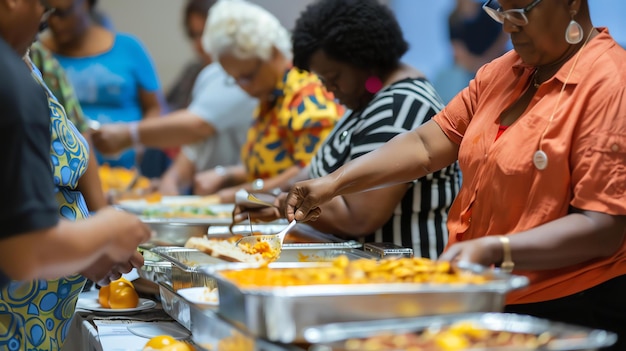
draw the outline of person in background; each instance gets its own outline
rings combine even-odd
[[[503,271],[528,276],[529,287],[507,294],[505,311],[532,315],[551,320],[613,331],[618,334],[618,341],[609,350],[626,350],[626,245],[626,204],[624,197],[626,182],[626,53],[609,34],[607,28],[595,28],[591,21],[587,0],[555,1],[529,0],[524,8],[513,7],[518,2],[489,0],[483,9],[510,34],[514,49],[482,67],[472,82],[429,122],[392,140],[377,150],[348,163],[328,176],[296,184],[287,198],[287,218],[301,220],[314,219],[320,215],[320,205],[337,196],[410,180],[440,169],[459,159],[464,181],[448,215],[449,244],[439,259],[452,262],[467,261],[487,266],[498,265]]]
[[[49,0],[50,5],[56,9],[48,21],[49,31],[44,32],[41,37],[41,42],[52,52],[63,67],[76,92],[82,108],[87,116],[103,125],[115,122],[125,122],[133,129],[140,120],[161,115],[165,108],[157,75],[152,61],[143,45],[134,37],[128,34],[113,32],[96,24],[91,15],[97,1],[75,0]],[[118,155],[99,156],[99,164],[105,161],[111,165],[129,168],[141,165],[141,152],[138,156],[133,149]],[[164,165],[152,165],[147,173],[159,173],[158,168],[164,169]]]
[[[186,35],[191,42],[196,56],[192,61],[186,65],[181,73],[172,85],[171,89],[166,93],[166,98],[170,111],[174,111],[184,109],[188,107],[192,100],[192,92],[196,79],[202,70],[208,65],[212,63],[211,56],[204,51],[201,40],[210,7],[214,4],[215,0],[188,0],[184,10],[183,22]]]
[[[235,193],[240,189],[251,191],[266,191],[281,186],[306,166],[344,111],[343,107],[335,102],[333,95],[325,90],[318,77],[308,72],[302,72],[292,66],[291,42],[289,34],[274,15],[257,5],[242,0],[238,1],[218,1],[211,9],[203,37],[204,47],[232,78],[230,84],[237,84],[249,95],[260,100],[256,115],[248,132],[246,141],[240,153],[243,165],[206,171],[196,176],[193,193],[203,195],[217,193],[223,203],[234,203]]]
[[[172,164],[159,180],[158,188],[162,195],[190,194],[196,173],[240,164],[240,151],[246,137],[246,132],[250,125],[257,100],[249,96],[237,85],[228,83],[228,75],[218,63],[211,63],[211,56],[202,49],[201,38],[205,25],[208,9],[215,2],[211,0],[191,0],[185,10],[189,34],[194,38],[194,47],[206,65],[195,80],[193,87],[190,104],[183,109],[175,111],[161,118],[141,121],[137,126],[137,140],[141,145],[157,148],[170,148],[184,145]],[[109,153],[116,153],[133,146],[131,131],[127,124],[116,123],[102,126],[94,135],[94,142],[99,149]],[[204,14],[199,13],[205,10]]]
[[[316,178],[329,174],[344,164],[376,149],[395,136],[413,129],[430,120],[444,106],[440,98],[422,73],[399,61],[409,47],[391,10],[374,0],[322,0],[310,5],[300,15],[293,32],[294,64],[298,68],[316,73],[341,103],[351,110],[339,122],[313,158],[307,170],[307,178]],[[411,182],[362,193],[339,196],[321,207],[325,215],[309,225],[323,232],[349,237],[364,237],[365,241],[392,242],[398,245],[413,248],[416,256],[435,258],[442,252],[447,242],[446,218],[449,207],[460,186],[458,165],[455,163],[445,169]],[[285,215],[276,209],[265,209],[249,213],[252,219],[272,220]],[[247,219],[247,208],[240,207],[236,211],[235,221]]]
[[[447,103],[459,92],[466,87],[477,71],[482,65],[502,55],[508,50],[509,36],[501,30],[499,24],[494,22],[481,8],[483,0],[456,0],[456,6],[449,16],[448,25],[450,41],[454,60],[452,67],[444,69],[434,80],[435,86],[442,96],[443,100]]]
[[[14,279],[53,278],[78,272],[95,280],[114,279],[134,266],[139,267],[144,261],[136,251],[137,245],[149,239],[149,229],[134,216],[110,208],[104,209],[89,220],[84,199],[76,188],[78,179],[87,167],[87,144],[67,118],[63,108],[46,87],[39,72],[30,61],[27,52],[37,33],[40,24],[53,10],[43,2],[29,1],[14,2],[2,0],[0,4],[0,75],[4,78],[0,83],[0,113],[5,117],[0,120],[0,161],[4,166],[0,172],[0,190],[5,200],[0,211],[0,267],[4,273],[0,275],[2,289],[0,293],[0,348],[10,350],[44,349],[57,351],[62,345],[67,323],[73,314],[73,304],[82,285],[82,278],[75,276],[53,281],[13,282],[7,287],[7,276]]]

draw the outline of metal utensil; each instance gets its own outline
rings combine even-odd
[[[273,235],[252,235],[242,238],[236,242],[236,246],[239,246],[242,242],[252,247],[259,242],[268,242],[271,248],[278,253],[282,251],[282,247],[285,237],[290,230],[297,224],[296,220],[292,220],[287,227],[277,234]]]
[[[235,195],[235,204],[244,206],[248,208],[276,207],[274,203],[276,196],[271,194],[257,193],[249,193],[244,189],[240,189]]]

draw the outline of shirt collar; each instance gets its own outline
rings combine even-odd
[[[590,39],[588,43],[582,48],[580,54],[573,55],[559,70],[555,75],[545,82],[549,82],[555,79],[564,83],[569,74],[568,84],[578,84],[594,62],[598,57],[598,52],[607,50],[612,40],[607,28],[606,27],[595,28],[600,32],[595,38]],[[520,76],[524,74],[530,74],[537,68],[524,63],[518,55],[517,61],[512,66],[514,74]],[[578,55],[579,57],[575,68],[570,75],[570,71]]]

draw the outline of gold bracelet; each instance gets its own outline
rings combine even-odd
[[[499,236],[499,239],[502,244],[503,252],[503,258],[502,262],[500,266],[501,270],[506,273],[511,273],[513,270],[515,265],[512,259],[510,243],[510,239],[506,236]]]

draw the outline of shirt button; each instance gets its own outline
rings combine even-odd
[[[616,152],[620,150],[620,148],[618,144],[614,144],[611,146],[611,150],[614,152]]]

